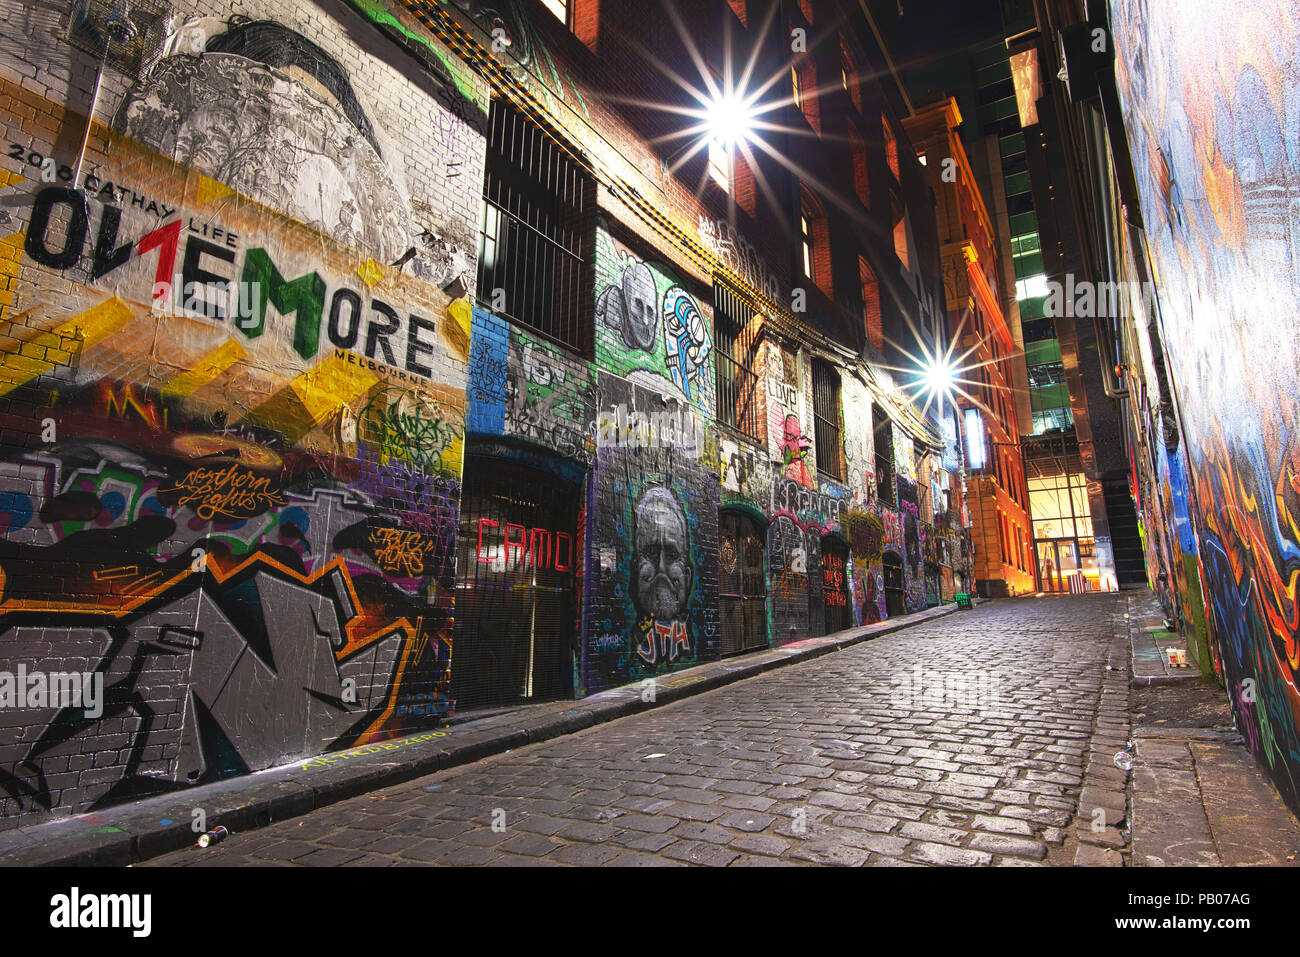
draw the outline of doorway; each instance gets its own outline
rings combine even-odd
[[[472,456],[466,458],[461,510],[451,674],[452,695],[459,710],[556,699],[572,695],[572,650],[576,604],[574,566],[582,560],[583,547],[576,534],[578,497],[577,488],[538,471],[495,458]]]
[[[849,559],[848,545],[837,537],[825,536],[821,542],[822,574],[822,590],[825,620],[825,634],[831,634],[852,627],[853,618],[849,597],[847,574]]]
[[[764,537],[756,521],[745,513],[733,510],[720,511],[719,588],[721,620],[721,655],[735,654],[768,646],[766,619],[766,585]]]
[[[888,618],[892,618],[906,614],[906,595],[903,564],[902,558],[895,553],[887,552],[883,555],[882,566]]]
[[[1039,541],[1037,545],[1039,569],[1043,590],[1049,592],[1069,592],[1070,581],[1080,569],[1079,555],[1076,542],[1071,539],[1059,540]]]

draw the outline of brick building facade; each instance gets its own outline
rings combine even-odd
[[[940,327],[946,309],[931,195],[906,134],[868,29],[838,2],[681,4],[671,17],[630,2],[468,2],[186,0],[130,7],[130,25],[76,21],[66,3],[34,3],[0,45],[0,119],[5,124],[0,265],[0,672],[102,675],[102,708],[0,700],[0,827],[84,810],[438,726],[449,713],[590,693],[730,654],[871,622],[951,599],[971,576],[959,423],[922,414],[898,372],[912,332]],[[691,105],[655,61],[704,87],[691,54],[725,77],[725,36],[785,100],[763,149],[700,150],[672,133],[693,121],[642,104]]]
[[[1017,314],[1007,309],[998,237],[958,132],[962,119],[956,100],[948,97],[917,108],[905,124],[914,147],[925,157],[928,180],[937,197],[936,214],[943,255],[949,334],[970,368],[961,387],[967,394],[958,400],[968,430],[981,432],[980,457],[970,456],[971,479],[968,486],[974,545],[974,577],[980,594],[998,597],[1033,592],[1036,588],[1032,530],[1015,402],[1016,365],[1023,367],[1025,353]]]

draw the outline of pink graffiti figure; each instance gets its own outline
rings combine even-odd
[[[812,475],[805,461],[805,457],[810,446],[807,436],[803,434],[797,416],[788,413],[785,420],[782,447],[786,478],[808,487],[813,487]]]

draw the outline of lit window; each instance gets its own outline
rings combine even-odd
[[[709,146],[708,169],[710,177],[724,190],[730,192],[731,184],[731,155],[730,150],[716,139],[710,139]]]
[[[1046,274],[1038,274],[1018,281],[1016,285],[1016,297],[1018,301],[1049,295],[1049,291]]]
[[[979,470],[985,467],[987,459],[986,455],[984,431],[981,417],[979,411],[973,408],[964,409],[965,426],[967,439],[968,461],[972,470]]]
[[[861,93],[857,78],[857,69],[853,56],[843,38],[841,36],[841,80],[843,89],[848,93],[852,102],[860,113],[862,109]]]
[[[812,242],[811,227],[807,214],[801,214],[801,229],[804,273],[809,279],[813,278],[813,265]]]
[[[887,161],[890,169],[895,179],[899,179],[899,168],[898,149],[896,137],[887,118],[882,116],[882,129]]]
[[[544,6],[563,23],[568,24],[568,0],[542,0]]]
[[[812,61],[809,57],[803,56],[791,68],[793,98],[796,105],[815,132],[821,134],[816,89],[816,75]]]

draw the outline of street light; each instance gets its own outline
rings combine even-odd
[[[707,136],[719,145],[729,150],[737,144],[752,142],[754,120],[758,115],[752,98],[747,99],[735,91],[716,91],[704,105],[704,125]]]
[[[957,382],[958,372],[949,355],[937,354],[929,357],[920,369],[920,382],[929,400],[937,400],[941,411],[945,401],[952,403]]]

